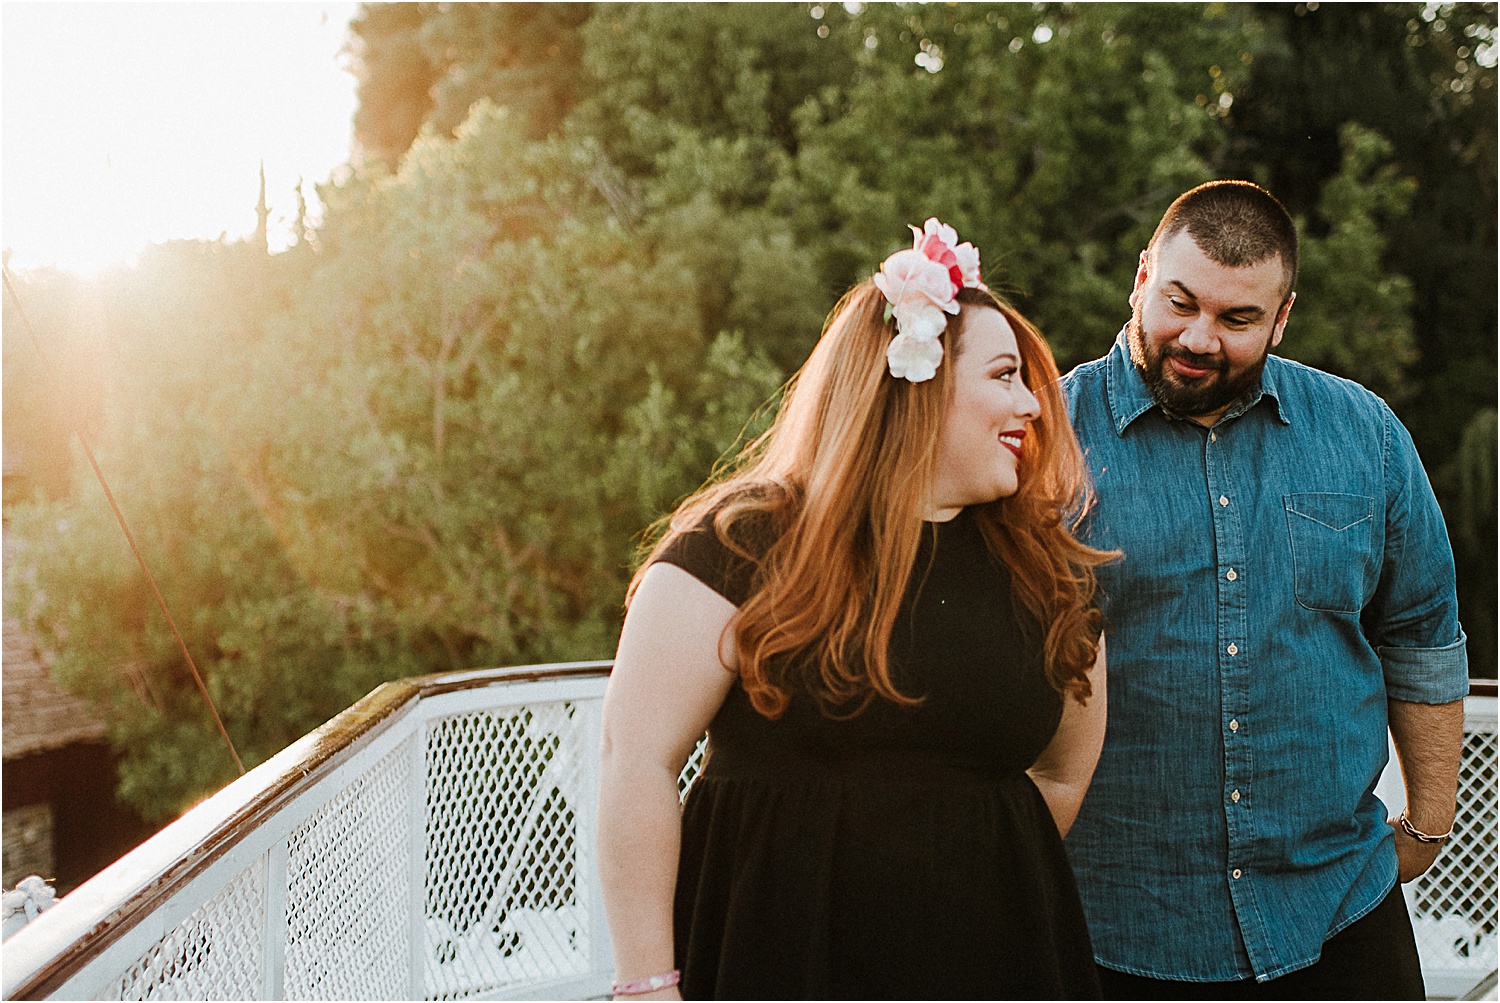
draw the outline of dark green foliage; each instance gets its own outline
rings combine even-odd
[[[937,4],[367,5],[352,27],[361,98],[355,133],[369,161],[323,195],[327,221],[273,259],[245,245],[175,244],[89,288],[59,275],[26,276],[21,291],[59,361],[65,391],[46,390],[5,307],[6,449],[59,458],[67,425],[88,428],[244,759],[255,764],[385,679],[451,668],[609,655],[639,533],[702,480],[811,347],[836,296],[904,242],[905,225],[937,214],[982,249],[986,277],[1040,324],[1065,367],[1103,352],[1124,320],[1138,254],[1167,203],[1188,186],[1219,176],[1258,179],[1282,196],[1304,236],[1303,275],[1283,350],[1383,393],[1412,428],[1449,517],[1476,670],[1494,672],[1495,509],[1494,5]],[[56,461],[37,470],[56,500],[9,505],[10,531],[33,543],[15,576],[19,610],[55,655],[58,678],[101,704],[125,761],[125,793],[148,813],[168,814],[231,776],[227,758],[96,486]]]
[[[1296,215],[1300,231],[1298,297],[1279,353],[1357,381],[1399,406],[1410,395],[1404,373],[1416,354],[1411,335],[1411,283],[1405,276],[1386,273],[1381,266],[1388,246],[1382,226],[1405,216],[1414,185],[1389,163],[1390,145],[1377,134],[1351,122],[1342,131],[1343,158],[1338,171],[1324,185],[1314,212]]]
[[[1460,596],[1460,616],[1468,634],[1471,675],[1495,679],[1497,642],[1495,611],[1498,603],[1495,557],[1497,548],[1496,464],[1497,448],[1497,412],[1493,406],[1476,412],[1458,437],[1451,458],[1433,473],[1434,486],[1445,503],[1445,514],[1456,556]]]

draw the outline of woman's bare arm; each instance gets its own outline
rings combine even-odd
[[[1085,706],[1070,696],[1065,697],[1061,722],[1052,740],[1027,772],[1046,800],[1060,834],[1066,836],[1080,809],[1100,754],[1105,735],[1107,712],[1107,679],[1105,645],[1101,636],[1096,661],[1088,673],[1093,692]]]
[[[734,605],[690,574],[674,565],[659,563],[647,569],[632,600],[603,704],[601,773],[597,831],[598,860],[618,979],[627,980],[669,972],[674,968],[672,905],[678,863],[680,815],[676,778],[735,681],[727,628],[736,612]],[[675,988],[632,999],[678,998]]]

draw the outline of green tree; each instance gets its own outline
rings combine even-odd
[[[1399,406],[1410,392],[1405,371],[1416,355],[1411,328],[1411,283],[1406,277],[1386,272],[1381,264],[1387,249],[1386,227],[1405,216],[1415,186],[1389,162],[1391,147],[1381,136],[1351,122],[1343,129],[1343,168],[1323,186],[1315,213],[1298,217],[1300,242],[1298,297],[1286,339],[1278,350],[1289,357],[1354,380]]]
[[[703,327],[691,259],[677,237],[660,249],[623,226],[593,182],[598,156],[579,144],[528,141],[507,110],[481,104],[454,140],[420,139],[394,176],[378,171],[324,193],[329,215],[315,254],[247,258],[245,245],[175,245],[148,259],[112,299],[121,351],[99,452],[242,758],[256,764],[386,679],[458,667],[607,655],[612,648],[636,536],[663,508],[695,485],[782,376],[733,333]],[[72,505],[20,507],[12,528],[36,542],[18,594],[28,618],[57,657],[56,675],[103,706],[123,756],[123,794],[149,815],[169,814],[232,776],[229,761],[96,489],[79,480]]]
[[[238,444],[224,433],[222,403],[243,389],[236,377],[257,347],[258,324],[286,295],[266,257],[248,244],[179,242],[148,250],[135,269],[115,271],[90,286],[95,336],[110,349],[100,357],[109,395],[101,418],[86,427],[99,462],[222,711],[235,713],[236,684],[255,690],[239,714],[234,733],[242,754],[253,762],[266,757],[337,709],[340,693],[297,707],[297,686],[264,685],[224,670],[223,634],[257,592],[297,599],[271,537],[233,476]],[[112,743],[122,752],[121,795],[156,818],[231,778],[234,768],[92,472],[75,453],[71,491],[56,501],[8,506],[8,530],[35,544],[19,558],[12,592],[41,644],[55,654],[54,674],[65,686],[92,699],[103,711]],[[20,291],[45,343],[66,338],[79,330],[49,309],[45,291],[24,284]],[[277,692],[286,714],[262,714],[268,692]],[[295,263],[295,256],[282,257],[283,272]]]
[[[1011,291],[1046,331],[1064,362],[1079,361],[1101,349],[1117,329],[1135,257],[1165,199],[1211,174],[1209,163],[1222,143],[1223,96],[1234,86],[1256,37],[1255,21],[1234,7],[999,4],[945,7],[875,5],[851,15],[843,6],[776,6],[769,10],[632,6],[604,8],[584,29],[593,88],[575,116],[576,127],[597,137],[656,214],[714,209],[727,220],[730,248],[741,224],[784,229],[812,272],[819,308],[893,249],[907,222],[938,214],[987,251],[986,275]],[[812,340],[762,323],[764,345],[785,366],[804,356]],[[741,315],[774,316],[768,303],[747,302]]]

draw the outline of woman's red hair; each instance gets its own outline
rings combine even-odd
[[[895,333],[880,292],[867,280],[848,292],[831,312],[818,345],[790,382],[773,425],[724,470],[680,505],[631,584],[631,596],[651,558],[710,513],[720,540],[756,564],[752,593],[732,625],[740,677],[754,707],[767,718],[780,716],[796,691],[809,692],[825,713],[840,717],[860,712],[876,696],[907,705],[918,702],[895,689],[887,655],[892,630],[913,571],[935,472],[942,419],[953,392],[951,363],[961,350],[964,320],[973,310],[998,309],[1015,331],[1026,384],[1039,401],[1039,413],[1024,441],[1017,494],[977,507],[978,520],[989,547],[1009,567],[1023,629],[1042,647],[1044,668],[1054,689],[1085,702],[1091,692],[1087,674],[1097,654],[1101,617],[1094,605],[1094,567],[1112,558],[1075,540],[1070,521],[1085,510],[1088,496],[1085,469],[1059,388],[1056,362],[1038,330],[987,288],[960,291],[961,312],[943,334],[946,356],[934,379],[917,384],[888,375],[885,352]],[[768,550],[753,553],[737,540],[772,539]]]

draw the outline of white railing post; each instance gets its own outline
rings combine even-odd
[[[585,715],[588,753],[582,776],[579,818],[580,862],[587,862],[580,877],[580,888],[587,890],[587,921],[592,938],[590,969],[610,979],[614,968],[611,942],[598,873],[596,837],[599,811],[598,796],[600,773],[599,753],[602,733],[602,700],[581,702],[578,713]]]
[[[409,944],[410,974],[408,1000],[425,1000],[427,996],[426,986],[427,932],[427,908],[428,762],[428,724],[424,717],[418,723],[411,738],[409,836],[410,841],[409,922]]]
[[[285,1000],[285,958],[287,931],[288,850],[286,841],[283,837],[268,849],[265,859],[265,898],[263,962],[264,970],[264,986],[262,998],[266,1000]]]

